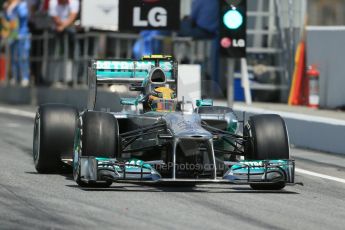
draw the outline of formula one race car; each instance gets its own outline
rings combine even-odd
[[[223,183],[248,184],[254,189],[278,190],[294,182],[294,161],[289,159],[289,144],[286,126],[283,119],[279,115],[270,114],[250,116],[247,122],[239,120],[231,108],[213,105],[212,100],[200,99],[195,102],[177,101],[178,87],[177,63],[172,57],[152,55],[137,61],[129,60],[92,60],[88,69],[89,87],[89,95],[88,108],[80,113],[75,108],[66,105],[48,104],[39,106],[35,121],[33,152],[34,163],[38,173],[49,173],[58,171],[63,162],[73,166],[73,176],[78,185],[85,187],[101,186],[108,187],[114,182],[177,183],[195,184],[202,183]],[[131,91],[138,91],[138,95],[132,98],[122,98],[121,103],[123,108],[122,112],[104,112],[94,110],[96,100],[97,84],[128,84]]]

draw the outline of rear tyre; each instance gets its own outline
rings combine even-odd
[[[289,144],[287,131],[285,123],[283,119],[279,115],[271,114],[267,114],[263,115],[257,115],[250,117],[248,122],[244,130],[244,136],[247,137],[247,141],[244,146],[246,155],[246,159],[251,160],[268,160],[289,159]],[[272,184],[253,184],[249,185],[254,189],[261,190],[282,190],[285,186],[285,182],[279,182]]]
[[[47,104],[39,107],[35,118],[33,148],[33,159],[36,170],[40,173],[51,173],[59,171],[62,165],[61,159],[61,155],[72,158],[73,154],[73,144],[77,121],[78,113],[77,109],[67,105],[51,104]]]
[[[97,112],[85,112],[82,117],[82,124],[81,147],[81,156],[91,156],[109,158],[114,158],[118,150],[118,142],[119,138],[118,125],[116,118],[112,115],[107,113]],[[97,187],[101,188],[108,187],[112,184],[111,180],[103,182],[87,183],[84,182],[80,179],[80,164],[76,170],[79,170],[78,174],[75,178],[78,185],[82,187]]]

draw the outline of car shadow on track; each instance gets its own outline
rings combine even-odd
[[[77,185],[66,185],[67,187],[80,189],[80,190],[92,192],[92,191],[127,192],[154,192],[177,193],[253,193],[288,194],[294,195],[300,194],[293,191],[281,190],[277,191],[271,190],[264,191],[258,190],[254,190],[248,187],[233,187],[229,186],[217,187],[209,187],[187,186],[161,186],[153,185],[149,186],[145,185],[141,186],[137,184],[119,185],[114,184],[108,188],[87,188],[81,187]]]

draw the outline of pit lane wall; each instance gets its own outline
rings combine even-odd
[[[47,103],[56,103],[69,104],[74,106],[81,110],[85,109],[87,107],[88,95],[88,90],[85,88],[76,89],[74,88],[62,88],[40,87],[23,88],[21,87],[12,87],[0,86],[0,102],[2,103],[16,105],[31,105],[35,106]],[[120,97],[117,93],[113,93],[99,89],[97,92],[96,110],[109,110],[115,112],[121,111]]]
[[[345,154],[345,119],[337,119],[301,114],[290,112],[282,112],[260,108],[238,105],[234,104],[234,108],[241,119],[241,111],[246,111],[246,118],[253,114],[274,113],[280,114],[285,119],[288,129],[290,142],[293,146],[339,154]],[[0,102],[10,104],[30,104],[34,106],[46,103],[64,103],[73,105],[81,110],[86,108],[86,105],[88,93],[88,89],[76,89],[68,88],[64,89],[50,88],[31,88],[9,87],[0,86]],[[120,96],[111,92],[99,90],[96,106],[97,110],[121,111],[120,100]]]
[[[246,117],[256,114],[271,114],[273,113],[278,114],[283,117],[286,123],[289,135],[290,143],[293,146],[314,150],[345,155],[345,119],[337,119],[317,116],[306,114],[302,114],[291,112],[271,110],[247,106],[235,105],[234,108],[238,113],[238,117],[242,117],[241,112],[246,111]]]

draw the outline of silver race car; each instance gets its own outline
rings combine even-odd
[[[109,187],[113,182],[172,183],[196,184],[201,183],[221,183],[248,184],[254,189],[280,190],[288,184],[294,184],[294,161],[290,160],[288,135],[284,121],[279,115],[271,114],[250,116],[248,121],[239,120],[231,108],[213,105],[212,100],[202,99],[191,101],[177,101],[178,64],[171,56],[144,56],[142,60],[92,60],[88,69],[89,87],[88,109],[79,113],[75,108],[66,105],[48,104],[39,107],[36,115],[34,132],[33,155],[35,166],[39,173],[49,173],[56,172],[66,163],[72,165],[74,179],[78,185],[86,187]],[[130,90],[139,92],[133,98],[121,98],[122,112],[94,111],[97,95],[97,86],[101,84],[127,84]]]

